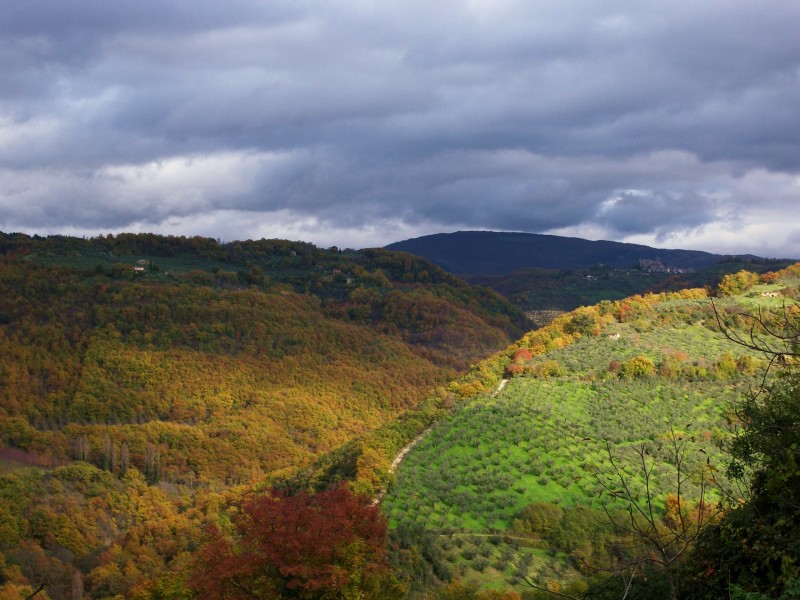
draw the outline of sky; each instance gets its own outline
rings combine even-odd
[[[427,234],[463,230],[524,231],[725,253],[800,258],[800,3],[792,0],[557,0],[267,0],[0,0],[0,231],[87,236],[128,231],[216,237],[224,241],[275,237],[350,248],[373,247]]]

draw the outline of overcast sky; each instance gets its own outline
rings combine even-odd
[[[800,257],[800,2],[793,0],[628,0],[379,0],[0,0],[0,231],[88,235],[133,231],[209,236],[226,240],[275,237],[357,249],[431,233],[464,230],[526,231],[720,252]]]

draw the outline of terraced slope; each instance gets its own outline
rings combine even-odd
[[[633,298],[576,310],[543,330],[531,333],[493,362],[504,364],[511,381],[498,395],[478,394],[463,401],[413,449],[398,470],[396,481],[382,505],[395,530],[425,529],[436,541],[439,559],[451,574],[488,586],[523,586],[524,580],[577,586],[595,567],[608,566],[631,541],[611,526],[605,511],[625,508],[608,493],[615,481],[611,459],[623,467],[633,495],[645,500],[648,485],[657,514],[664,516],[676,491],[675,444],[681,448],[682,474],[693,474],[681,487],[682,500],[689,502],[700,498],[702,482],[714,477],[723,490],[728,484],[723,475],[726,443],[732,434],[732,406],[750,387],[759,385],[765,363],[761,356],[731,343],[718,330],[711,302],[701,290]],[[792,303],[793,288],[781,281],[753,286],[740,295],[715,301],[725,314]],[[652,476],[646,482],[639,464],[642,448]],[[712,490],[706,501],[720,492]]]

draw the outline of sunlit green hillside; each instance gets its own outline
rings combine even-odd
[[[491,364],[503,366],[510,381],[500,392],[474,395],[457,405],[448,418],[436,425],[405,459],[382,507],[397,532],[413,531],[432,540],[436,550],[429,553],[442,571],[483,586],[529,588],[527,582],[578,586],[598,568],[607,568],[622,557],[631,541],[611,526],[608,514],[626,506],[614,496],[619,483],[611,460],[623,468],[633,496],[644,502],[650,493],[655,512],[663,517],[671,498],[680,493],[682,502],[713,501],[731,487],[724,474],[725,450],[737,424],[733,406],[749,390],[760,386],[767,362],[762,355],[733,343],[720,333],[714,309],[727,318],[743,311],[771,310],[793,303],[794,285],[772,280],[760,285],[756,276],[730,296],[710,300],[702,290],[631,298],[576,310],[543,330],[532,332]],[[675,449],[680,448],[682,476],[687,477],[678,490]],[[645,481],[641,451],[651,472]]]

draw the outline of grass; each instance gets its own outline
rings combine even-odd
[[[686,470],[700,469],[704,464],[723,465],[725,458],[724,446],[731,434],[726,425],[727,408],[757,379],[736,373],[730,378],[716,376],[715,366],[721,355],[732,350],[745,353],[709,327],[713,316],[707,303],[691,300],[663,302],[647,318],[631,323],[615,323],[599,337],[586,337],[569,346],[547,353],[546,359],[559,361],[567,373],[558,379],[513,378],[498,396],[480,395],[462,402],[415,447],[398,469],[396,481],[382,504],[392,527],[413,521],[444,537],[455,532],[464,536],[508,535],[525,508],[544,501],[563,508],[595,507],[607,499],[597,478],[610,475],[609,449],[629,475],[631,488],[644,494],[644,480],[637,466],[639,448],[645,443],[654,466],[652,483],[658,508],[663,508],[663,495],[674,490],[675,470],[668,460],[671,431],[680,436],[686,448]],[[465,578],[492,584],[518,585],[521,565],[541,579],[556,578],[563,582],[575,576],[568,557],[547,555],[547,560],[517,545],[501,541],[489,556],[455,554],[448,543],[441,548]],[[621,379],[608,371],[610,362],[621,363],[644,354],[656,364],[675,355],[686,371],[677,376]],[[488,569],[503,551],[508,568]],[[685,497],[699,496],[695,481],[684,486]],[[620,333],[619,339],[610,339],[609,333]]]
[[[707,383],[702,387],[664,383],[652,399],[639,382],[610,381],[603,383],[514,379],[499,397],[478,397],[459,406],[449,418],[418,444],[398,471],[396,482],[383,504],[395,524],[410,516],[422,515],[430,519],[434,505],[441,517],[432,519],[465,530],[507,529],[523,508],[534,502],[551,502],[564,506],[591,504],[599,491],[594,475],[607,462],[604,440],[611,440],[619,453],[629,454],[644,440],[660,440],[669,430],[669,423],[679,423],[686,432],[700,440],[691,444],[696,452],[700,447],[715,460],[722,460],[722,451],[718,445],[725,435],[719,401],[734,399],[729,385]],[[402,510],[396,510],[398,499],[402,499]],[[666,472],[659,479],[668,480]]]

